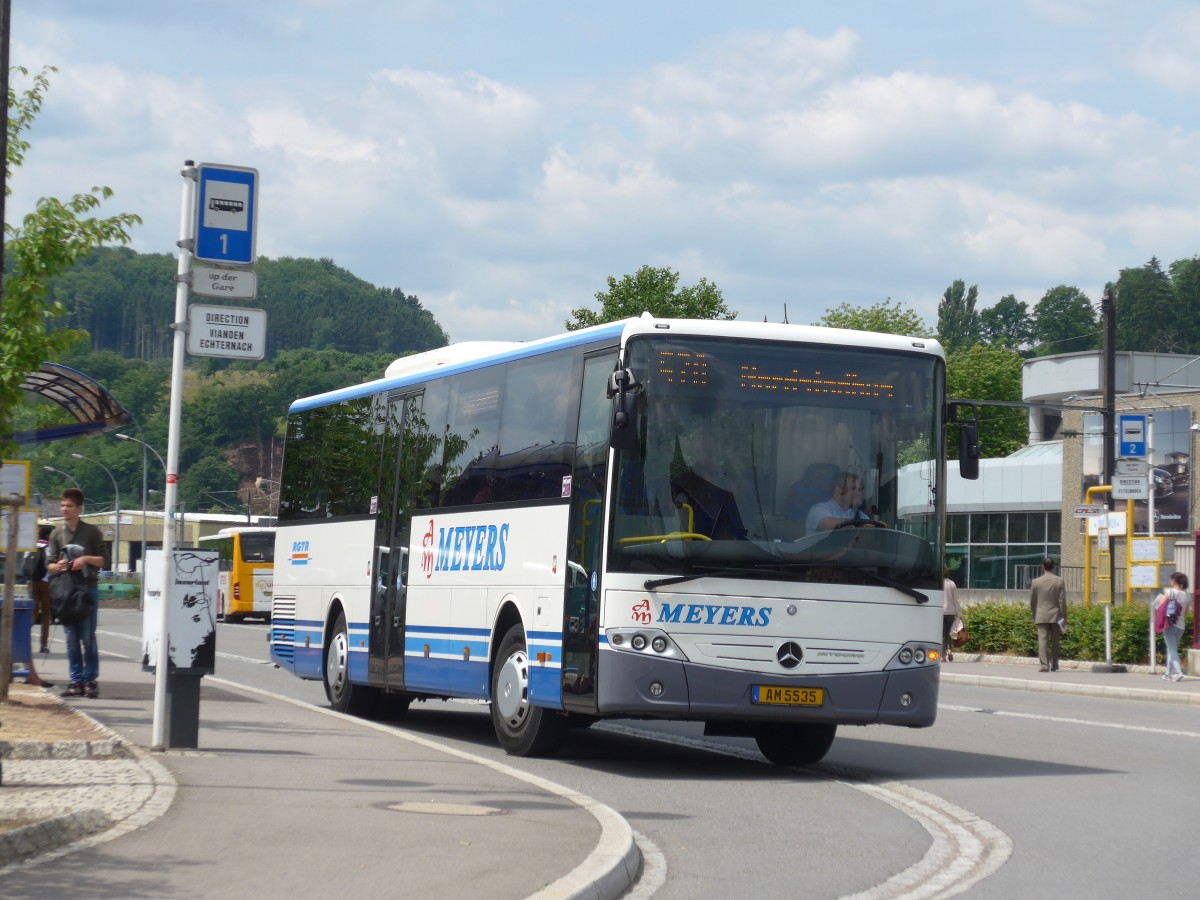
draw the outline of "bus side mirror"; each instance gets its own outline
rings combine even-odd
[[[946,424],[958,427],[958,457],[960,477],[966,480],[978,480],[979,474],[980,450],[978,428],[978,415],[976,407],[971,402],[950,402],[947,408]],[[966,417],[969,412],[970,418]]]
[[[637,446],[638,402],[637,392],[642,387],[633,372],[626,368],[619,368],[610,375],[606,396],[612,401],[612,412],[610,430],[610,446],[617,450],[632,450]]]
[[[979,466],[980,450],[978,440],[978,430],[976,425],[963,423],[959,427],[959,471],[962,478],[968,480],[977,480],[979,476]]]

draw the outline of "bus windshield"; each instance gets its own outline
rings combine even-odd
[[[246,562],[259,562],[274,563],[275,534],[273,530],[263,532],[240,532],[240,544],[242,560]]]
[[[720,338],[655,336],[630,339],[625,363],[641,384],[636,449],[619,453],[608,568],[681,580],[702,575],[793,579],[808,582],[893,585],[902,589],[941,588],[938,478],[943,470],[936,454],[941,426],[940,359],[925,353],[907,353],[856,346],[806,345],[737,341]]]

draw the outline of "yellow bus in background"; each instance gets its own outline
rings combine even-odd
[[[217,613],[227,622],[240,621],[248,617],[255,617],[270,621],[273,593],[275,528],[271,527],[234,527],[223,529],[215,535],[201,537],[198,542],[202,548],[215,549],[219,552],[219,567]]]

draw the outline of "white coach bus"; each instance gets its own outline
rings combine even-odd
[[[936,717],[941,634],[946,428],[957,429],[965,477],[977,477],[976,425],[945,400],[945,357],[936,341],[814,327],[752,323],[655,319],[647,315],[527,343],[457,345],[395,361],[380,380],[296,401],[289,410],[277,529],[271,659],[303,679],[322,680],[334,708],[366,715],[382,702],[401,714],[413,699],[466,698],[488,701],[498,741],[511,755],[553,754],[570,727],[607,716],[702,721],[708,734],[752,736],[767,759],[783,764],[815,763],[827,753],[839,724],[930,726]],[[841,505],[841,522],[809,512],[832,502]]]

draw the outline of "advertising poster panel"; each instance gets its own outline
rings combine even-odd
[[[1153,503],[1156,534],[1186,534],[1191,532],[1190,513],[1190,485],[1191,413],[1185,408],[1156,410],[1146,413],[1147,465],[1150,497],[1144,500],[1134,500],[1134,534],[1149,534],[1150,507]],[[1079,502],[1083,502],[1088,488],[1102,483],[1103,467],[1103,416],[1098,412],[1083,415],[1082,475]]]

